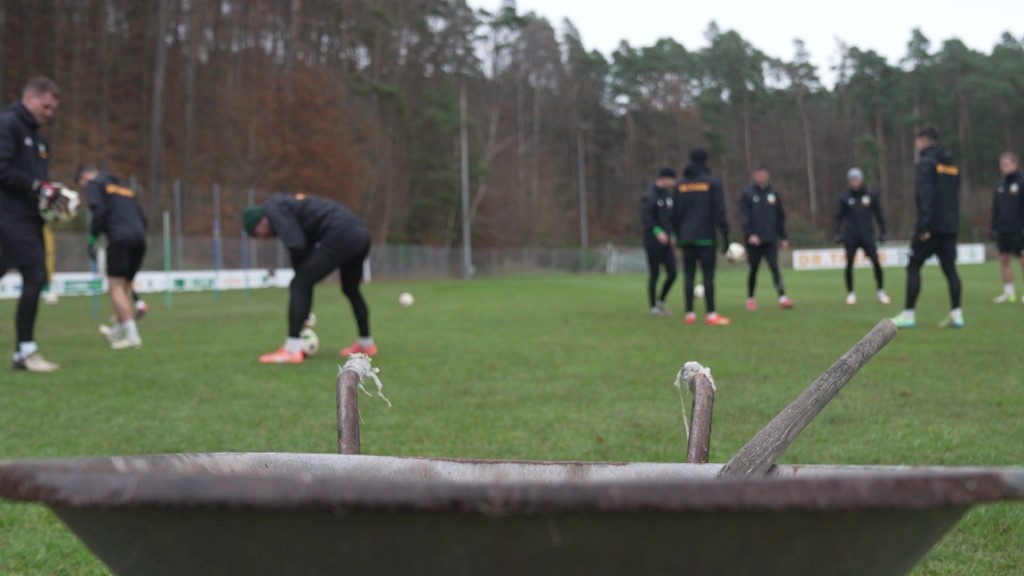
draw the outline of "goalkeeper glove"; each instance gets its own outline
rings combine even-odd
[[[45,181],[40,181],[36,180],[32,186],[33,190],[37,192],[43,202],[40,202],[47,207],[51,207],[60,200],[61,196],[60,191],[62,187],[61,185]]]

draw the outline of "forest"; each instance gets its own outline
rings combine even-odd
[[[913,224],[913,133],[923,122],[935,123],[961,169],[961,232],[969,239],[986,238],[999,152],[1024,148],[1024,38],[1007,31],[988,53],[973,51],[956,38],[932,39],[908,29],[905,54],[897,62],[838,40],[836,70],[818,71],[795,31],[791,59],[772,59],[734,31],[708,25],[705,46],[695,50],[667,37],[648,47],[623,43],[609,56],[585,49],[584,39],[570,21],[553,23],[506,0],[488,12],[455,0],[0,0],[0,95],[13,102],[27,78],[41,74],[53,78],[63,90],[57,119],[46,131],[53,150],[52,179],[68,181],[80,163],[93,163],[124,178],[135,177],[151,223],[173,205],[177,188],[187,234],[210,234],[215,186],[226,233],[238,232],[238,215],[251,197],[258,201],[273,191],[306,192],[341,200],[365,218],[378,242],[445,246],[460,242],[463,223],[462,129],[467,136],[469,208],[473,244],[490,247],[560,247],[639,240],[639,198],[661,165],[682,169],[688,149],[699,146],[710,150],[712,171],[723,181],[734,229],[739,195],[756,164],[768,167],[787,207],[790,235],[797,244],[815,244],[830,239],[834,210],[850,166],[863,167],[869,187],[881,192],[892,238],[908,238]]]

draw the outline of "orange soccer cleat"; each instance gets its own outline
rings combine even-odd
[[[723,326],[731,324],[731,320],[717,313],[713,313],[707,315],[705,319],[705,324],[713,326]]]
[[[288,352],[284,346],[275,351],[262,355],[259,358],[260,363],[273,364],[295,364],[302,363],[304,359],[304,354],[300,351],[294,352]]]
[[[371,357],[375,356],[378,352],[378,348],[374,343],[367,346],[364,346],[356,342],[348,347],[339,350],[339,355],[346,357],[354,354],[361,353]]]

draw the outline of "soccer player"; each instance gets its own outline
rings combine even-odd
[[[122,185],[116,177],[91,166],[83,166],[78,169],[76,180],[79,187],[84,187],[90,214],[88,245],[90,257],[95,260],[97,252],[97,243],[99,235],[105,235],[107,240],[107,261],[106,265],[110,296],[116,321],[112,329],[105,330],[106,326],[101,326],[100,330],[107,338],[112,349],[141,348],[142,342],[135,320],[136,312],[132,284],[137,273],[141,267],[146,250],[146,221],[132,189]]]
[[[249,235],[256,238],[278,237],[289,250],[295,275],[290,285],[287,337],[282,348],[259,357],[261,363],[301,363],[304,359],[300,333],[311,311],[315,284],[335,270],[339,270],[342,291],[350,302],[359,329],[359,338],[350,346],[339,351],[340,356],[348,356],[359,352],[373,357],[378,350],[370,333],[368,308],[360,290],[363,272],[363,264],[369,253],[371,242],[370,234],[362,221],[343,204],[303,194],[290,195],[274,194],[264,205],[247,208],[243,214],[244,228]]]
[[[689,163],[684,170],[683,177],[677,182],[674,197],[672,219],[677,241],[683,252],[684,286],[684,296],[686,307],[685,323],[691,325],[696,323],[696,315],[694,311],[694,286],[697,263],[701,265],[705,297],[706,312],[705,321],[708,325],[717,326],[729,325],[731,321],[716,311],[715,302],[714,279],[716,260],[716,227],[723,237],[724,247],[728,248],[728,228],[722,186],[709,172],[707,151],[695,148],[689,155]]]
[[[785,215],[781,198],[770,182],[770,174],[766,167],[758,166],[753,173],[753,183],[741,194],[740,207],[741,221],[745,238],[749,267],[747,286],[748,297],[746,303],[747,310],[754,311],[758,308],[755,299],[756,277],[762,257],[766,259],[772,274],[780,306],[785,309],[791,308],[794,302],[786,295],[778,264],[778,250],[780,246],[786,250],[789,246],[785,226]]]
[[[846,305],[856,305],[856,296],[853,285],[853,266],[858,249],[862,249],[865,255],[872,263],[876,285],[876,298],[883,304],[891,304],[891,299],[884,290],[883,273],[877,250],[873,220],[877,221],[880,232],[877,239],[880,243],[885,241],[887,233],[879,195],[866,187],[863,182],[864,178],[860,168],[854,167],[847,172],[848,191],[840,198],[835,218],[835,239],[836,244],[845,243],[846,260],[845,273],[845,283],[847,292]],[[845,220],[845,234],[842,233]]]
[[[44,77],[35,77],[26,83],[19,101],[13,103],[0,113],[0,278],[12,267],[20,271],[23,281],[15,316],[16,342],[12,363],[13,369],[34,372],[53,372],[60,366],[43,358],[33,337],[40,296],[47,279],[46,261],[43,234],[44,222],[40,214],[40,201],[55,202],[60,198],[59,188],[49,182],[50,149],[39,132],[54,116],[59,104],[60,90],[53,81]]]
[[[958,205],[959,171],[948,152],[938,144],[939,132],[934,125],[926,125],[917,132],[916,145],[919,152],[919,159],[915,168],[915,191],[917,210],[917,219],[914,236],[912,240],[907,270],[906,304],[902,313],[892,319],[898,328],[912,328],[916,325],[915,305],[921,286],[920,268],[930,256],[937,255],[942,271],[946,278],[949,290],[951,309],[948,315],[939,325],[943,327],[963,328],[964,321],[961,305],[961,282],[955,266],[959,220]]]
[[[643,225],[643,239],[649,270],[647,291],[651,315],[662,317],[669,317],[669,312],[664,302],[677,276],[676,259],[670,236],[672,229],[673,188],[676,181],[676,172],[671,168],[662,168],[654,184],[650,186],[641,201],[641,213]],[[661,291],[657,294],[657,284],[661,267],[664,267],[666,275]]]
[[[1019,168],[1019,158],[1014,152],[1004,152],[999,159],[1002,177],[995,190],[992,213],[991,236],[996,241],[999,254],[999,259],[1005,292],[993,299],[995,303],[1014,302],[1016,298],[1010,257],[1017,256],[1024,270],[1024,202],[1021,197],[1024,192],[1024,179]],[[1024,296],[1020,302],[1024,303]]]

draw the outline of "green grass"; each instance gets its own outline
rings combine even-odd
[[[365,287],[381,352],[375,360],[393,407],[362,397],[362,451],[368,454],[479,458],[672,462],[686,457],[679,401],[672,383],[679,366],[692,359],[711,367],[717,383],[711,461],[722,463],[883,317],[896,314],[902,302],[903,271],[887,269],[887,285],[896,302],[888,307],[874,302],[870,272],[857,271],[861,304],[844,306],[841,272],[784,272],[797,308],[786,312],[775,307],[766,270],[760,278],[761,311],[743,311],[744,269],[726,266],[719,274],[719,310],[735,319],[732,327],[683,326],[678,284],[669,303],[676,316],[660,320],[647,315],[643,277],[544,275],[495,280],[371,284]],[[278,346],[283,338],[286,293],[278,290],[213,294],[177,294],[167,310],[162,295],[150,295],[151,315],[140,324],[146,346],[134,351],[110,352],[97,332],[90,298],[68,298],[42,310],[36,333],[44,354],[64,367],[51,376],[0,371],[0,459],[224,451],[335,452],[335,350],[351,341],[355,324],[335,284],[317,289],[318,332],[323,350],[318,357],[300,366],[262,366],[255,357]],[[949,307],[944,282],[936,267],[926,268],[917,329],[900,332],[802,434],[780,460],[787,463],[1024,465],[1024,391],[1020,337],[1024,305],[991,305],[1000,285],[995,265],[963,266],[967,328],[959,331],[934,327]],[[917,568],[913,575],[1006,575],[1024,566],[1024,504],[976,507]],[[42,506],[0,503],[0,574],[103,574],[105,568]],[[0,301],[0,346],[11,347],[14,301]],[[397,295],[406,289],[416,295],[415,307],[398,308]]]

